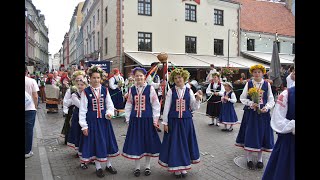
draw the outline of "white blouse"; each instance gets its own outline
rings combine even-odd
[[[228,99],[228,101],[232,103],[236,103],[237,101],[237,99],[235,93],[231,91],[227,92],[226,91],[226,95],[227,97],[230,92],[231,94],[231,98]],[[222,96],[221,99],[222,102],[222,98],[225,96]]]
[[[149,85],[153,86],[154,89],[159,89],[160,83],[157,83],[153,82],[152,75],[148,75],[150,76],[147,76],[146,81]]]
[[[241,95],[240,96],[240,100],[244,105],[251,106],[253,103],[254,102],[247,98],[248,92],[248,81],[245,86]],[[271,86],[269,82],[268,84],[268,93],[267,95],[268,99],[266,105],[264,107],[268,110],[275,106],[274,97],[274,95],[273,97]],[[253,79],[252,80],[254,87],[261,88],[264,82],[263,78],[260,82],[258,82]]]
[[[115,84],[115,77],[118,82],[118,84],[121,80],[124,84],[124,80],[122,76],[120,75],[116,75],[118,76],[113,76],[113,77],[109,79],[109,87],[114,90],[114,89],[118,88],[118,85]]]
[[[88,128],[88,125],[86,119],[86,114],[88,110],[87,108],[88,106],[88,100],[84,92],[84,90],[81,94],[80,104],[79,111],[79,123],[83,130]],[[106,106],[106,115],[109,114],[111,114],[113,117],[114,115],[114,106],[110,96],[109,91],[107,91],[106,100],[105,98]],[[99,87],[95,88],[93,88],[95,93],[99,96],[100,96],[101,88],[101,84]]]
[[[79,108],[80,106],[80,100],[76,94],[77,93],[73,93],[71,96],[71,98],[72,104]],[[81,92],[78,91],[78,92],[81,96]]]
[[[157,94],[153,86],[150,86],[150,101],[152,106],[153,122],[156,123],[157,123],[160,116],[160,112],[161,106],[159,101],[158,98]],[[131,93],[131,89],[130,87],[128,94],[128,98],[125,107],[125,118],[127,123],[129,123],[130,115],[131,114],[133,98]],[[147,86],[147,82],[146,84],[145,82],[143,86],[140,86],[134,85],[138,90],[140,92]]]
[[[163,115],[163,120],[162,124],[167,125],[168,123],[168,116],[172,101],[172,91],[173,90],[169,89],[166,96],[164,108]],[[190,96],[190,106],[192,111],[198,110],[200,107],[200,103],[201,101],[196,100],[195,96],[192,90],[191,89],[189,90]],[[180,96],[184,93],[186,89],[186,85],[184,85],[183,88],[180,88],[176,86],[175,87],[177,90],[178,96]]]
[[[288,110],[288,92],[289,91],[285,90],[279,96],[272,114],[271,119],[271,126],[273,130],[279,133],[283,134],[292,132],[294,135],[295,131],[295,120],[290,120],[286,119],[286,115]]]
[[[72,102],[71,96],[71,92],[70,88],[68,88],[63,99],[63,112],[66,114],[68,114],[68,108],[69,106],[73,105]]]
[[[213,85],[213,89],[211,89],[211,84],[213,83],[210,83],[207,88],[206,90],[206,94],[209,96],[215,92],[213,92],[215,88],[216,90],[218,86],[218,83],[214,83]],[[222,84],[221,82],[220,84],[221,88],[222,89],[218,92],[219,96],[223,96],[225,90],[223,85]]]

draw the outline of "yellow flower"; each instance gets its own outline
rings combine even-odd
[[[259,64],[258,65],[254,65],[250,67],[249,71],[252,75],[253,71],[253,70],[258,69],[260,69],[263,73],[264,75],[266,73],[266,69],[263,65]]]

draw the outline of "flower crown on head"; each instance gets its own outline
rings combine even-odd
[[[102,74],[103,75],[105,71],[100,67],[95,65],[93,65],[88,69],[88,73],[90,77],[93,73],[99,73],[102,78]]]
[[[132,74],[136,74],[134,73],[138,70],[142,71],[145,76],[147,73],[147,72],[144,68],[138,67],[137,67],[132,70]]]
[[[182,76],[185,82],[187,82],[190,76],[190,73],[186,70],[185,70],[182,68],[177,68],[175,69],[171,72],[169,77],[169,81],[172,83],[174,82],[174,78],[177,74],[178,75]]]
[[[254,65],[250,67],[249,71],[252,75],[253,71],[253,70],[258,69],[259,69],[264,73],[262,74],[266,74],[266,69],[263,65],[259,64],[258,65]]]
[[[74,80],[77,76],[81,75],[85,76],[85,72],[81,70],[77,70],[79,71],[75,71],[72,75],[72,79]]]

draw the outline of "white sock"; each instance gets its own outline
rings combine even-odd
[[[187,171],[186,170],[182,170],[182,174],[187,174]]]
[[[246,151],[247,162],[248,161],[252,161],[252,152],[248,151]]]
[[[136,159],[138,160],[135,160],[135,169],[140,169],[140,159]]]
[[[150,164],[151,157],[147,156],[145,157],[146,161],[146,168],[149,168],[149,170],[151,165]]]
[[[261,162],[262,162],[262,151],[258,152],[258,161]]]
[[[180,175],[181,173],[181,171],[175,171],[175,175]]]
[[[107,167],[113,166],[111,164],[110,158],[109,157],[107,163]]]
[[[224,124],[225,128],[226,130],[227,128],[227,124]]]
[[[214,123],[214,119],[216,118],[212,118],[212,123]]]
[[[95,165],[97,170],[102,168],[101,165],[101,163],[99,161],[95,160]]]

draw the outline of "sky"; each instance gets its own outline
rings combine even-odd
[[[53,57],[53,55],[59,51],[59,50],[62,46],[62,41],[63,43],[65,33],[69,31],[70,23],[73,13],[75,8],[79,2],[83,2],[86,0],[32,0],[33,5],[39,10],[42,12],[39,12],[45,16],[45,24],[48,28],[49,32],[48,36],[49,40],[49,46],[48,44],[49,52]]]

